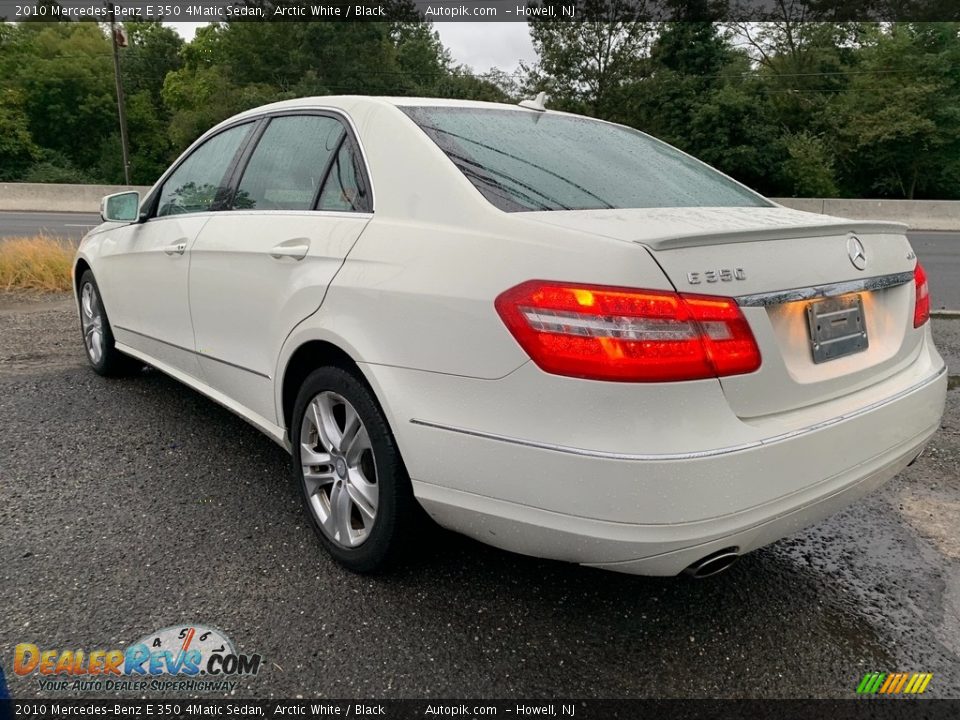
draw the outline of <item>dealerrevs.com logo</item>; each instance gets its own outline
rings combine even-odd
[[[21,643],[15,647],[13,671],[17,677],[37,676],[40,689],[44,691],[88,692],[149,691],[180,691],[187,692],[232,691],[238,684],[237,677],[258,675],[262,659],[259,654],[237,654],[232,641],[216,629],[197,625],[168,627],[147,635],[124,649],[44,649],[33,643]]]

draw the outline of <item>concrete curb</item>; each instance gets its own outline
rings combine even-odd
[[[103,196],[132,189],[140,191],[142,197],[149,191],[149,187],[135,187],[100,185],[49,184],[42,183],[0,183],[0,211],[29,212],[62,212],[95,213],[99,212],[100,201]]]
[[[834,198],[770,198],[776,202],[793,209],[857,220],[888,220],[906,223],[911,230],[944,231],[960,231],[960,201],[848,199]],[[98,213],[100,199],[106,195],[129,189],[139,190],[143,196],[151,188],[99,185],[25,183],[0,183],[0,211],[41,212],[71,212]]]
[[[960,319],[960,310],[938,310],[930,312],[931,318],[946,319]]]
[[[793,209],[857,220],[894,221],[906,224],[911,231],[960,231],[960,201],[934,200],[894,200],[823,198],[771,198],[773,201]]]

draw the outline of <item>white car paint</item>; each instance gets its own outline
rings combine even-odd
[[[84,239],[77,255],[95,274],[121,350],[142,359],[228,407],[289,449],[289,410],[282,386],[289,361],[306,342],[329,342],[353,358],[383,407],[421,504],[439,524],[508,550],[634,573],[668,575],[721,548],[736,547],[744,553],[819,520],[889,480],[917,456],[939,426],[946,390],[945,366],[932,341],[929,324],[913,328],[913,283],[864,292],[870,346],[866,351],[821,364],[811,362],[802,301],[743,306],[764,363],[750,374],[681,382],[623,383],[558,376],[540,370],[508,332],[492,303],[501,292],[532,278],[741,298],[864,279],[847,258],[846,240],[855,231],[871,259],[869,277],[912,273],[915,261],[901,225],[835,219],[781,208],[673,208],[505,213],[487,202],[437,145],[397,108],[404,105],[486,107],[481,103],[399,98],[329,97],[289,101],[249,111],[223,124],[278,111],[330,110],[354,131],[372,184],[373,213],[234,211],[183,215],[126,226],[103,224]],[[744,278],[705,284],[702,273],[740,268]],[[308,248],[302,261],[270,254],[284,244]],[[179,241],[187,243],[184,255],[163,252]]]

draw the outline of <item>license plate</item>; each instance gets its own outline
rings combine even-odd
[[[861,295],[851,295],[826,299],[809,303],[806,308],[814,363],[820,363],[864,351],[868,348],[868,340]]]

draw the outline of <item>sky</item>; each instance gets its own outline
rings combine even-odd
[[[475,72],[482,73],[493,67],[509,72],[517,69],[521,60],[532,63],[536,57],[530,40],[527,22],[502,22],[498,23],[476,22],[438,22],[433,27],[439,32],[442,42],[449,50],[457,63],[470,66]],[[205,23],[166,23],[188,40],[192,38],[198,26]]]

